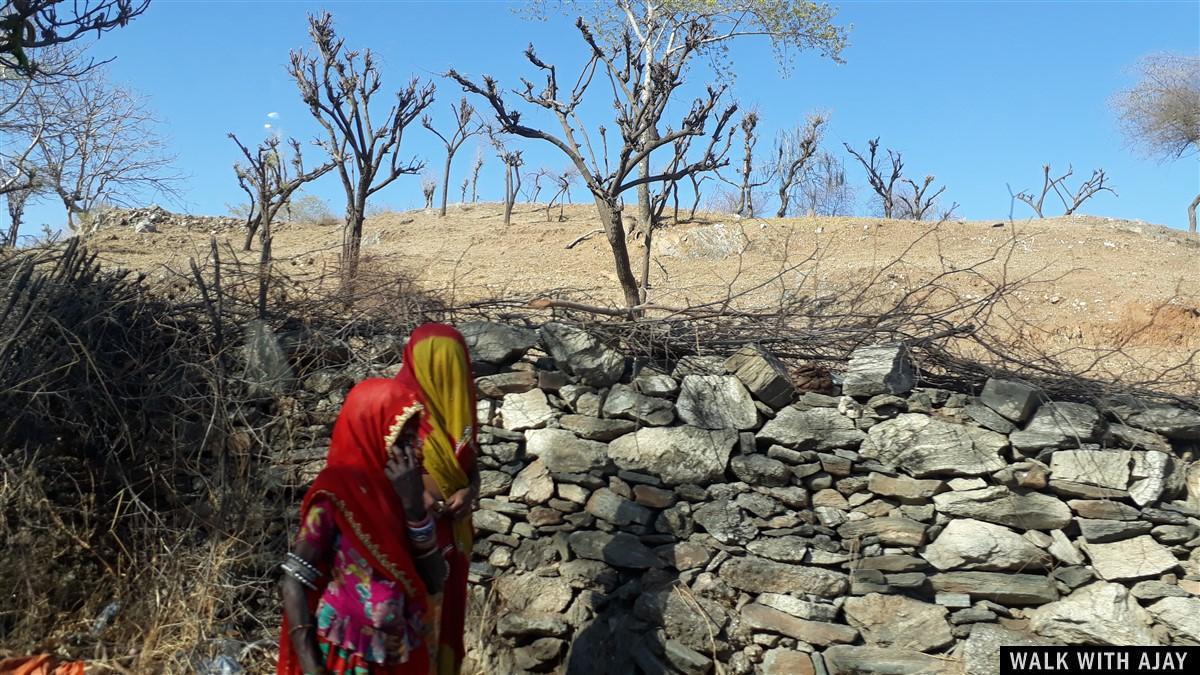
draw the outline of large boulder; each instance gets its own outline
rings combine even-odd
[[[643,428],[621,437],[609,444],[609,457],[622,469],[655,475],[669,485],[710,483],[724,476],[733,447],[739,438],[735,430],[707,430],[689,426]]]
[[[988,600],[1009,606],[1040,605],[1058,600],[1058,593],[1052,580],[1045,576],[1025,574],[1010,574],[987,572],[947,572],[934,575],[929,580],[933,589],[938,592],[967,594],[974,600]]]
[[[1051,485],[1060,488],[1067,487],[1063,483],[1081,484],[1121,491],[1125,490],[1129,483],[1134,453],[1126,450],[1059,450],[1051,457]]]
[[[468,321],[457,326],[468,347],[471,359],[475,361],[499,365],[510,363],[520,358],[538,342],[538,333],[531,329],[484,321]]]
[[[1156,619],[1158,623],[1167,628],[1173,644],[1200,646],[1200,598],[1190,597],[1168,597],[1158,601],[1148,607],[1149,613]]]
[[[864,596],[847,598],[843,607],[848,623],[862,632],[865,641],[872,645],[919,651],[929,651],[939,649],[955,642],[946,616],[949,611],[945,607],[927,603],[903,596],[871,593]]]
[[[1146,506],[1163,498],[1173,498],[1176,494],[1185,491],[1183,471],[1173,455],[1166,452],[1153,450],[1134,453],[1128,492],[1132,500],[1141,506]]]
[[[1153,619],[1137,602],[1123,585],[1104,582],[1096,582],[1075,591],[1065,598],[1027,612],[1032,630],[1039,635],[1071,644],[1108,645],[1159,645],[1159,641],[1150,628]]]
[[[731,356],[725,362],[725,368],[731,373],[758,399],[774,409],[779,409],[791,403],[795,394],[795,388],[786,366],[775,356],[758,345],[747,345]]]
[[[995,624],[979,623],[972,625],[970,635],[962,644],[960,652],[965,668],[965,675],[1001,675],[1001,662],[998,657],[1001,646],[1026,647],[1053,646],[1061,643],[1038,636],[1012,630]]]
[[[757,424],[758,412],[748,391],[735,376],[723,376],[690,375],[683,378],[678,398],[675,405],[680,419],[686,424],[705,429],[733,429],[744,430],[754,428]]]
[[[950,521],[934,541],[925,547],[922,556],[939,570],[1017,571],[1047,567],[1051,559],[1044,551],[1013,531],[1001,526],[972,519],[957,519]]]
[[[915,383],[915,374],[905,346],[899,344],[862,347],[852,352],[843,378],[842,391],[845,396],[867,397],[879,394],[904,394],[911,390]]]
[[[572,532],[568,538],[568,545],[575,555],[586,560],[601,561],[615,567],[634,569],[648,569],[662,566],[661,560],[635,536],[623,532],[609,533],[592,530]]]
[[[1085,404],[1065,402],[1050,402],[1041,406],[1030,420],[1026,427],[1009,435],[1009,439],[1013,446],[1022,450],[1036,450],[1044,448],[1066,448],[1077,447],[1082,443],[1094,442],[1100,438],[1103,430],[1103,420],[1099,412],[1091,406]]]
[[[567,373],[576,377],[583,384],[596,387],[607,387],[617,382],[623,374],[625,365],[623,356],[586,331],[578,328],[555,322],[548,322],[541,327],[540,332],[542,341],[560,369]]]
[[[1035,387],[1018,381],[989,378],[979,396],[979,402],[999,414],[1011,422],[1022,423],[1032,415],[1036,409],[1038,404],[1039,392]]]
[[[526,431],[526,454],[539,458],[551,473],[584,473],[592,471],[603,471],[610,464],[607,454],[607,444],[580,439],[573,432],[563,429],[533,429]]]
[[[992,486],[981,489],[941,493],[933,497],[936,509],[943,514],[960,518],[971,518],[1024,530],[1045,530],[1062,529],[1071,522],[1072,515],[1068,506],[1057,498],[1035,492],[1014,491],[1000,486]]]
[[[801,619],[773,608],[756,603],[751,603],[744,606],[741,611],[742,623],[753,630],[781,634],[809,644],[820,646],[851,643],[857,640],[859,632],[851,627],[841,624]]]
[[[832,408],[817,408],[803,411],[793,407],[785,407],[758,432],[757,440],[764,443],[777,444],[796,449],[824,451],[842,448],[857,448],[867,435],[855,426],[854,421]]]
[[[998,471],[1007,465],[1000,453],[1009,443],[1003,435],[981,428],[943,421],[919,413],[906,413],[871,427],[860,451],[865,456],[875,458],[887,465],[894,466],[917,478],[938,475],[976,476]]]
[[[544,392],[539,389],[533,389],[525,393],[505,395],[499,412],[503,428],[510,431],[523,431],[531,429],[538,429],[546,426],[548,422],[554,418],[556,412],[551,407]]]
[[[697,508],[693,515],[695,522],[705,529],[712,536],[723,544],[745,546],[758,535],[758,529],[733,501],[721,499],[705,503]]]

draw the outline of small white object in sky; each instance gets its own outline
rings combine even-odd
[[[273,126],[269,123],[265,123],[267,124],[264,124],[264,129],[271,129],[272,127]]]
[[[279,113],[277,112],[269,112],[266,116],[270,119],[278,119],[279,117]]]

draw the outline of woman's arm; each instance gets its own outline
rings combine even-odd
[[[284,610],[289,626],[289,639],[299,661],[301,668],[305,674],[324,675],[326,671],[319,656],[319,651],[316,640],[315,620],[309,608],[304,587],[300,579],[308,579],[308,572],[297,558],[311,565],[321,558],[316,545],[302,538],[296,545],[295,549],[284,564],[285,571],[281,584]],[[297,570],[294,574],[290,569]]]

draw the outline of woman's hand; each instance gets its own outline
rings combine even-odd
[[[426,507],[424,497],[424,487],[420,472],[420,465],[416,460],[410,447],[406,445],[404,448],[393,447],[390,457],[385,467],[385,474],[403,505],[406,513],[406,517],[410,520],[422,520],[426,514]]]
[[[445,503],[445,511],[449,513],[455,520],[462,520],[470,514],[472,508],[475,495],[474,489],[471,485],[466,488],[460,489],[449,497]]]

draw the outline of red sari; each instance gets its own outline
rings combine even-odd
[[[414,330],[405,348],[402,368],[396,379],[406,386],[420,391],[425,410],[421,425],[425,435],[423,466],[445,499],[471,485],[471,478],[476,472],[477,431],[475,386],[467,347],[461,333],[446,324],[425,324]],[[465,652],[463,640],[465,627],[469,563],[473,541],[473,528],[469,514],[457,521],[447,514],[437,520],[438,543],[446,555],[449,566],[449,576],[443,592],[436,671],[440,675],[456,675],[460,671]]]
[[[407,525],[403,506],[385,474],[385,466],[393,443],[409,419],[422,411],[416,391],[394,380],[376,378],[366,380],[355,386],[348,395],[335,425],[326,464],[305,495],[301,509],[302,524],[313,503],[332,507],[333,521],[344,543],[359,553],[366,561],[375,577],[386,580],[403,593],[405,601],[416,613],[426,615],[430,624],[435,621],[426,588],[415,567],[407,536]],[[365,665],[369,672],[387,675],[428,675],[432,661],[427,638],[406,653],[402,663],[362,664],[361,659],[327,660],[326,665],[334,671]],[[278,669],[280,675],[300,675],[302,671],[290,638],[288,619],[284,615]],[[327,561],[315,563],[322,575],[318,589],[306,592],[310,613],[314,612],[330,579],[330,565]],[[425,635],[432,635],[433,625],[427,625]]]

